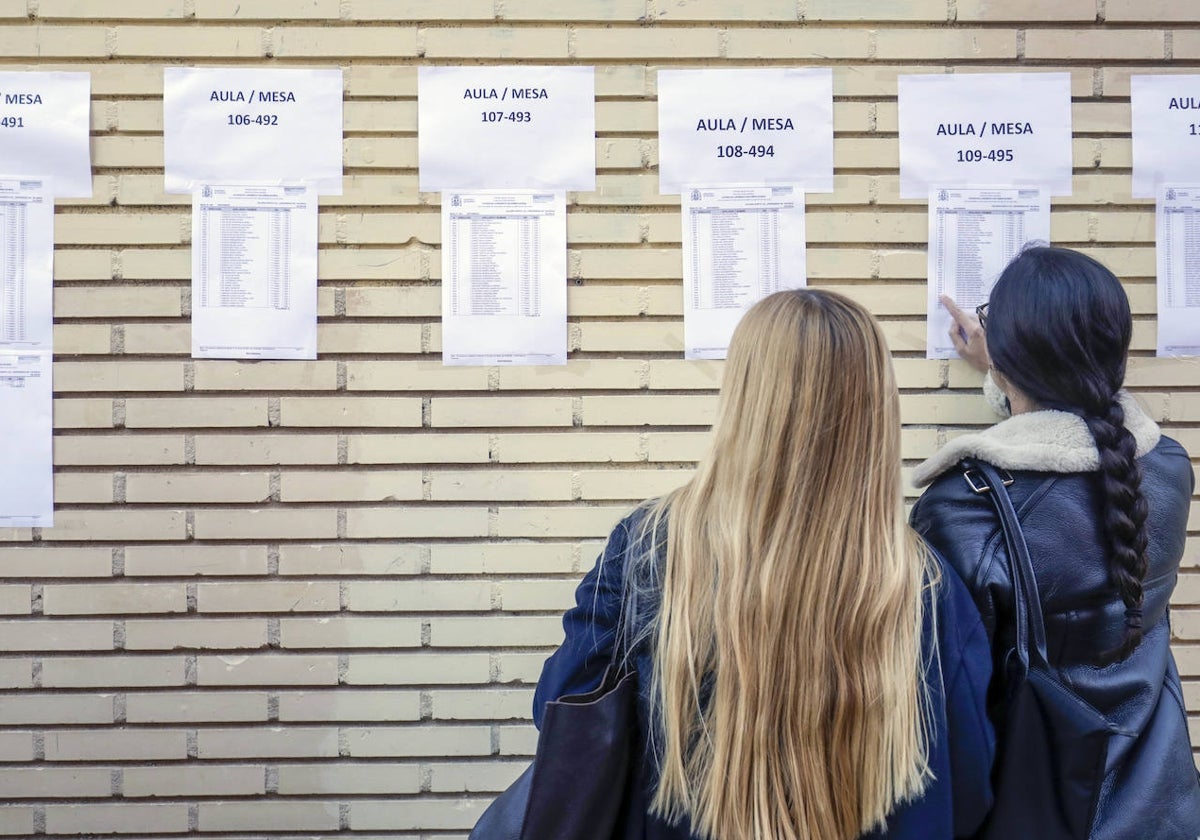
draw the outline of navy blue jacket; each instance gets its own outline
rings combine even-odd
[[[941,580],[936,587],[935,610],[927,610],[923,641],[928,663],[926,676],[933,710],[929,761],[935,777],[921,798],[898,807],[888,820],[888,833],[868,836],[890,840],[931,840],[969,836],[979,827],[991,805],[990,773],[994,752],[994,735],[986,713],[986,692],[991,673],[991,660],[986,633],[965,586],[954,571],[941,562]],[[588,692],[598,687],[611,659],[621,610],[626,551],[642,514],[639,510],[617,525],[595,567],[583,579],[576,592],[576,606],[564,614],[565,641],[546,662],[534,696],[534,723],[540,727],[545,704],[564,695]],[[650,719],[652,659],[646,643],[633,652],[641,692],[638,713],[643,762],[640,770],[643,794],[648,801],[657,782],[654,758],[644,749]],[[625,840],[693,840],[687,825],[671,826],[647,814],[641,837],[629,832]],[[932,640],[936,633],[940,670]]]

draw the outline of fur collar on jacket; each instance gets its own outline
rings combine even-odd
[[[976,457],[1002,469],[1070,473],[1095,471],[1099,466],[1099,456],[1093,439],[1083,420],[1070,413],[1052,410],[1043,410],[1013,416],[983,431],[954,438],[933,456],[918,466],[912,476],[915,487],[925,486],[965,457]],[[1119,398],[1125,413],[1125,426],[1135,437],[1138,458],[1157,446],[1161,434],[1159,428],[1128,392],[1122,391]]]

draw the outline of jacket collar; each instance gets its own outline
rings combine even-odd
[[[1084,421],[1072,414],[1054,409],[1021,414],[1005,420],[983,431],[954,438],[933,456],[918,466],[912,475],[915,487],[923,487],[965,458],[976,457],[1002,469],[1070,473],[1094,471],[1099,468],[1099,455],[1093,439]],[[1121,391],[1119,399],[1125,413],[1125,426],[1135,437],[1138,458],[1153,449],[1161,436],[1159,428],[1128,392]]]

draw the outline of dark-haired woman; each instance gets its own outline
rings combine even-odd
[[[962,357],[987,374],[984,391],[1007,419],[982,432],[956,438],[916,470],[915,483],[929,486],[912,513],[913,525],[957,570],[970,588],[991,639],[995,662],[990,709],[996,722],[1002,719],[1004,654],[1012,648],[1015,632],[1008,557],[991,500],[974,492],[963,476],[962,459],[975,458],[1012,473],[1011,494],[1030,550],[1045,620],[1049,660],[1065,684],[1105,715],[1113,727],[1104,782],[1091,834],[1097,840],[1180,840],[1200,836],[1200,790],[1191,749],[1179,677],[1171,652],[1168,608],[1184,547],[1194,475],[1188,455],[1177,442],[1164,436],[1123,387],[1132,322],[1128,300],[1118,279],[1095,259],[1068,249],[1041,247],[1024,250],[1003,272],[977,317],[944,300],[956,322],[951,334]]]

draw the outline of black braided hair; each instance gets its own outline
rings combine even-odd
[[[1099,456],[1099,476],[1103,487],[1102,522],[1108,545],[1108,577],[1125,607],[1125,635],[1120,645],[1104,654],[1107,662],[1126,658],[1142,640],[1143,583],[1147,569],[1147,503],[1141,491],[1141,471],[1136,458],[1136,441],[1124,425],[1125,413],[1119,399],[1132,331],[1132,318],[1127,296],[1118,279],[1099,262],[1081,253],[1064,248],[1034,247],[1022,251],[1006,268],[991,291],[987,325],[987,344],[993,367],[1039,406],[1070,412],[1082,418],[1094,438]]]

